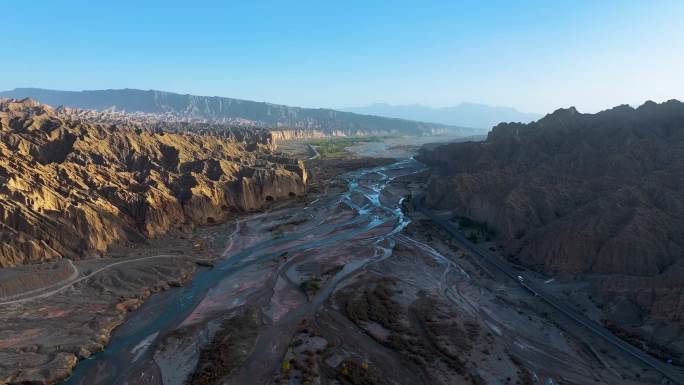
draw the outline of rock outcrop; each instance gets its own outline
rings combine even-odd
[[[432,207],[455,210],[456,214],[492,224],[498,231],[498,237],[508,254],[550,275],[576,276],[585,273],[601,273],[598,292],[612,298],[625,297],[656,317],[666,320],[681,320],[684,315],[682,264],[684,260],[684,104],[675,100],[659,104],[648,102],[638,108],[621,106],[595,114],[581,114],[573,108],[557,110],[536,122],[528,124],[498,124],[484,142],[455,143],[420,152],[419,159],[432,167],[433,172],[428,185],[426,203]]]
[[[194,226],[222,222],[236,212],[260,209],[269,201],[305,193],[307,174],[301,162],[274,152],[269,133],[262,130],[244,131],[226,138],[214,135],[178,132],[169,133],[135,121],[113,123],[103,118],[101,122],[94,116],[82,120],[73,111],[57,110],[29,99],[21,100],[0,100],[0,267],[42,262],[61,257],[75,259],[100,255],[115,242],[138,242],[172,231],[188,232]]]

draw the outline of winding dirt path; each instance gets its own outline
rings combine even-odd
[[[160,255],[150,256],[115,262],[95,270],[92,272],[80,278],[76,278],[79,274],[79,270],[70,259],[69,262],[74,270],[71,276],[63,282],[68,281],[66,284],[55,289],[39,294],[23,298],[1,302],[0,301],[0,306],[28,302],[37,299],[49,297],[58,293],[76,284],[86,280],[103,271],[118,265],[156,258],[169,258],[188,257],[181,255],[173,255],[164,254]],[[30,292],[23,293],[22,295],[28,294],[32,292],[41,291],[48,288],[42,288],[40,289],[35,289]]]
[[[33,289],[17,294],[5,296],[0,297],[0,305],[12,300],[19,298],[21,298],[34,293],[38,293],[49,289],[55,287],[65,284],[76,279],[80,273],[77,267],[73,263],[70,259],[66,259],[71,268],[72,272],[70,276],[60,281],[46,286]]]

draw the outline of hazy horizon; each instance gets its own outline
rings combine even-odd
[[[522,110],[512,106],[506,105],[492,104],[467,100],[445,105],[432,105],[418,102],[394,104],[380,101],[357,105],[344,106],[300,105],[296,105],[289,103],[276,103],[269,100],[255,98],[251,99],[237,97],[230,95],[195,94],[182,91],[172,91],[161,89],[146,89],[131,87],[102,88],[98,89],[93,88],[89,89],[65,89],[47,88],[35,86],[22,86],[16,87],[0,89],[0,92],[18,89],[39,89],[53,91],[80,92],[89,91],[116,90],[129,89],[133,90],[152,91],[207,97],[212,97],[229,98],[282,105],[290,107],[315,108],[323,108],[353,112],[352,110],[363,108],[379,106],[396,107],[418,107],[436,110],[448,109],[468,105],[507,109],[511,109],[524,114],[534,114],[543,116],[553,112],[558,109],[565,109],[573,107],[582,113],[594,113],[610,109],[622,105],[628,105],[634,108],[638,107],[649,101],[660,103],[666,102],[670,100],[675,100],[684,101],[684,98],[665,98],[661,100],[647,99],[638,102],[630,103],[618,103],[595,110],[584,110],[574,105],[559,106],[551,110],[545,111],[532,111]]]
[[[483,106],[495,108],[508,108],[513,109],[522,113],[539,114],[544,114],[536,111],[521,111],[511,106],[498,105],[469,101],[463,101],[452,104],[436,106],[415,102],[417,103],[394,104],[382,102],[373,102],[361,105],[345,106],[306,106],[283,103],[276,103],[292,107],[315,108],[326,108],[344,111],[359,108],[378,106],[401,107],[422,107],[436,110],[441,109],[445,109],[457,107],[464,105]],[[144,89],[132,87],[126,87],[95,89],[54,89],[35,86],[26,86],[22,87],[14,87],[7,89],[0,89],[0,92],[7,91],[11,91],[17,89],[37,89],[53,91],[80,92],[110,90],[120,90],[125,89],[163,92],[206,97],[215,97],[230,98],[254,101],[259,102],[274,103],[268,100],[237,98],[230,95],[202,95],[179,91],[172,91],[160,89]]]
[[[665,1],[641,3],[575,1],[571,4],[515,3],[491,2],[487,4],[430,2],[418,5],[409,2],[322,4],[316,2],[228,4],[208,2],[194,3],[192,7],[177,2],[123,2],[106,6],[77,1],[66,4],[15,4],[6,11],[7,30],[21,31],[8,40],[10,53],[0,65],[0,90],[30,87],[72,91],[127,88],[150,89],[187,94],[228,97],[294,106],[344,109],[381,103],[392,105],[421,105],[437,108],[473,103],[514,108],[519,111],[541,114],[572,106],[583,112],[595,112],[622,104],[639,105],[648,100],[684,99],[684,53],[678,46],[684,37],[684,3]]]

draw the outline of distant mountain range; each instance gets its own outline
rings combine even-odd
[[[499,107],[473,103],[462,103],[453,107],[435,108],[417,104],[411,105],[392,105],[379,103],[363,107],[346,108],[342,110],[355,113],[422,121],[434,122],[443,124],[484,129],[489,129],[501,122],[515,122],[528,123],[539,119],[543,115],[532,113],[525,113],[509,107]]]
[[[171,115],[188,119],[251,125],[297,131],[292,137],[298,136],[343,135],[370,135],[399,134],[422,135],[447,133],[468,135],[482,134],[482,131],[442,124],[421,122],[403,119],[364,115],[328,109],[302,108],[222,97],[199,96],[151,90],[126,89],[82,91],[64,91],[33,88],[19,88],[0,92],[0,97],[20,99],[28,97],[53,106],[62,106],[103,111],[107,110],[131,113],[136,112]]]

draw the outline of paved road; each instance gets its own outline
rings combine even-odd
[[[518,277],[520,273],[507,263],[488,251],[481,248],[471,242],[452,224],[436,215],[422,205],[422,196],[417,196],[411,201],[414,209],[419,210],[461,245],[485,262],[493,266],[512,280],[526,288],[554,308],[572,320],[608,342],[618,349],[626,353],[660,373],[674,383],[684,385],[684,374],[676,368],[660,361],[616,336],[599,324],[589,319],[564,302],[547,293],[536,285],[528,281],[519,282]]]
[[[89,274],[77,279],[72,280],[57,288],[49,291],[23,298],[8,301],[0,302],[0,306],[5,305],[27,302],[36,299],[49,297],[62,291],[72,286],[77,283],[84,281],[101,272],[108,269],[122,264],[135,262],[155,258],[173,258],[182,257],[179,255],[154,255],[156,256],[151,256],[133,259],[129,259],[113,263],[93,271]],[[75,274],[78,275],[78,270],[69,259],[69,261],[74,269]],[[33,290],[31,292],[48,289],[49,287],[46,288]],[[23,294],[29,294],[29,292]]]

